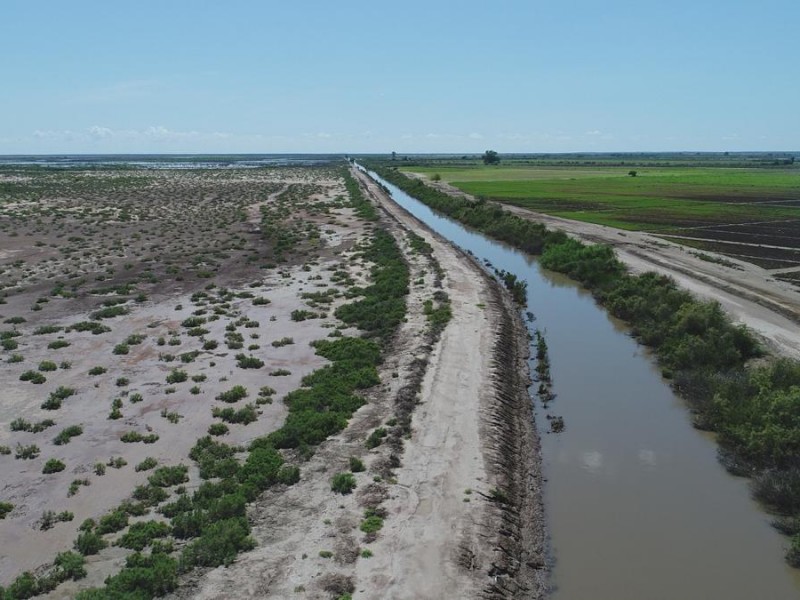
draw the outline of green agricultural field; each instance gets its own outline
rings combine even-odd
[[[659,230],[680,226],[738,223],[756,220],[782,220],[800,218],[800,169],[740,169],[718,168],[636,169],[636,177],[629,176],[630,168],[584,167],[545,168],[525,166],[451,168],[410,167],[406,170],[432,177],[437,174],[445,181],[466,192],[558,216],[616,226],[628,229]]]
[[[785,267],[800,263],[800,168],[790,165],[769,168],[604,166],[541,166],[509,161],[501,166],[434,164],[401,167],[403,171],[419,174],[434,180],[440,179],[472,195],[515,205],[551,215],[626,229],[668,234],[693,246],[736,256],[770,268]]]

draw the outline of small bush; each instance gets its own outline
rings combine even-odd
[[[74,425],[64,429],[55,437],[53,441],[55,445],[63,445],[69,443],[73,437],[80,436],[83,432],[83,428],[79,425]]]
[[[208,433],[213,436],[219,436],[227,434],[229,431],[229,427],[224,423],[214,423],[209,426]]]
[[[362,472],[365,470],[365,466],[362,460],[356,457],[350,457],[349,462],[350,469],[352,473]]]
[[[128,514],[120,510],[116,510],[102,517],[101,518],[96,529],[97,534],[103,535],[105,534],[114,533],[123,529],[128,526]]]
[[[159,462],[153,457],[148,457],[139,463],[134,467],[135,471],[138,472],[149,470],[155,468]]]
[[[56,371],[58,367],[56,363],[52,361],[47,360],[40,362],[38,366],[38,370],[44,372],[49,372]]]
[[[12,511],[14,507],[13,503],[5,502],[0,502],[0,519],[5,519],[6,515]]]
[[[356,486],[356,480],[352,473],[338,473],[331,479],[331,487],[332,491],[345,495],[351,493]]]
[[[70,551],[58,553],[54,561],[54,565],[57,570],[56,579],[64,580],[68,579],[77,580],[84,578],[86,575],[86,570],[84,566],[85,560],[83,554],[77,554]]]
[[[42,472],[44,474],[50,474],[59,472],[63,471],[66,467],[63,462],[57,459],[49,459],[43,467]]]
[[[168,467],[160,467],[148,478],[148,482],[152,485],[158,487],[171,487],[188,481],[188,467],[183,465]]]
[[[38,371],[28,370],[21,374],[19,378],[22,381],[29,381],[35,384],[44,384],[47,378]]]
[[[84,531],[74,540],[73,548],[85,556],[94,555],[98,553],[108,545],[102,537],[92,530],[88,531]]]
[[[170,526],[164,522],[154,521],[141,522],[133,523],[125,534],[121,536],[117,543],[119,546],[137,551],[141,551],[153,541],[158,538],[162,538],[170,534],[171,530]]]
[[[181,383],[188,380],[188,374],[184,371],[178,369],[174,369],[166,376],[166,382],[169,384]]]
[[[125,355],[129,354],[129,345],[122,343],[116,345],[113,349],[112,353],[115,355]]]
[[[378,428],[372,432],[368,438],[365,443],[368,449],[372,449],[380,445],[385,437],[388,435],[386,430],[383,428]]]
[[[34,459],[38,457],[40,453],[40,450],[38,446],[34,444],[32,444],[25,446],[18,444],[16,448],[15,457],[17,459]]]
[[[253,356],[247,356],[243,354],[237,354],[236,357],[238,367],[244,369],[255,369],[263,367],[264,363],[265,362]]]
[[[246,425],[257,420],[258,418],[258,414],[255,408],[252,404],[249,404],[238,410],[236,410],[230,407],[222,409],[215,407],[212,411],[212,416],[220,419],[227,423],[242,424]]]
[[[96,376],[101,375],[107,372],[107,368],[100,366],[95,366],[88,371],[89,376]]]
[[[228,391],[221,393],[215,399],[228,403],[234,403],[248,396],[248,393],[246,388],[240,385],[236,385]]]
[[[380,530],[383,526],[383,520],[380,516],[372,515],[365,518],[362,522],[359,527],[361,531],[368,534],[375,533]]]

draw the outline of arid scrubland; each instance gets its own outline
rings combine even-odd
[[[437,342],[457,306],[470,307],[459,320],[478,336],[468,343],[489,342],[498,317],[483,311],[490,285],[475,264],[461,269],[455,286],[437,260],[444,246],[431,237],[437,249],[367,200],[355,179],[342,169],[318,167],[240,170],[20,170],[0,178],[2,361],[0,531],[6,543],[0,563],[0,582],[7,598],[149,598],[174,593],[182,597],[349,597],[357,587],[400,597],[413,592],[401,570],[388,579],[382,565],[399,551],[393,544],[370,549],[394,514],[405,524],[417,511],[397,496],[432,483],[418,476],[420,465],[402,471],[405,443],[415,445],[413,411],[426,398],[458,393],[455,370],[442,383],[424,383],[430,361],[437,365]],[[501,479],[491,468],[473,467],[455,484],[454,501],[443,508],[443,526],[473,527],[500,518],[490,493]],[[472,439],[444,453],[457,465],[466,450],[482,465],[484,436],[478,432],[478,408],[487,403],[494,373],[489,354],[471,353],[474,413],[464,417]],[[440,555],[457,572],[466,550],[477,558],[484,552],[475,531]],[[470,505],[463,489],[476,489],[478,503]],[[446,254],[451,268],[468,259]],[[431,585],[445,587],[453,572]],[[415,554],[405,539],[402,553]]]

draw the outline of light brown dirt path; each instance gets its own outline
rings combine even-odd
[[[536,221],[587,242],[609,244],[615,247],[619,259],[635,273],[653,271],[670,276],[682,287],[705,299],[716,300],[735,321],[745,324],[763,338],[775,353],[800,359],[800,290],[788,283],[775,279],[770,271],[752,264],[704,250],[700,253],[652,234],[630,231],[546,215],[504,203],[507,210],[522,217]],[[431,182],[424,178],[428,184],[448,193],[471,200],[476,198],[442,182]],[[700,259],[698,253],[736,264],[736,268]]]

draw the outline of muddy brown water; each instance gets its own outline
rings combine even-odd
[[[528,327],[544,331],[548,345],[556,399],[545,409],[536,401],[537,425],[541,433],[545,486],[545,508],[550,539],[552,599],[557,600],[767,600],[800,599],[800,571],[789,568],[783,558],[789,541],[769,526],[770,519],[750,497],[747,480],[729,475],[718,462],[714,438],[693,429],[686,406],[661,377],[652,357],[630,337],[626,325],[609,317],[586,292],[565,277],[543,270],[530,256],[493,241],[442,216],[372,173],[390,192],[394,200],[433,229],[482,260],[517,275],[528,282],[528,308],[536,317]],[[549,434],[547,415],[563,416],[566,428],[561,434]]]

